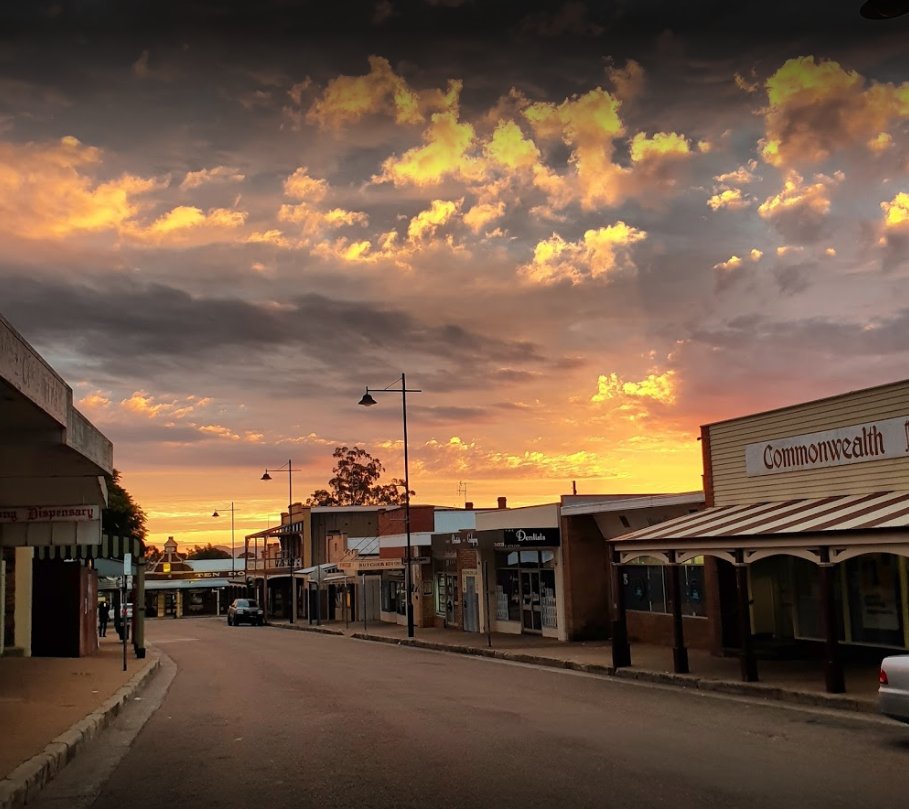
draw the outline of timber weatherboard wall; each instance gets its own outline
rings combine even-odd
[[[909,469],[904,458],[872,460],[841,466],[800,470],[769,475],[747,476],[744,451],[747,444],[801,435],[898,417],[909,418],[909,380],[899,382],[736,419],[707,425],[713,486],[714,504],[718,506],[749,502],[775,501],[826,496],[830,494],[863,494],[884,491],[909,489]]]

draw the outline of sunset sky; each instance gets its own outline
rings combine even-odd
[[[262,483],[261,471],[293,460],[295,501],[327,483],[336,445],[360,445],[383,460],[389,476],[403,475],[400,396],[376,394],[377,408],[356,407],[364,388],[409,383],[410,478],[419,502],[458,505],[492,506],[501,494],[513,505],[555,500],[576,482],[578,493],[671,492],[701,488],[700,424],[905,378],[909,356],[909,16],[876,23],[858,17],[859,2],[506,2],[502,0],[375,0],[371,2],[94,2],[35,2],[0,10],[0,310],[73,387],[77,405],[114,443],[115,466],[149,517],[150,542],[229,543],[229,504],[235,502],[237,538],[275,522],[287,503],[287,473]]]

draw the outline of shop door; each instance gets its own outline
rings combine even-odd
[[[445,606],[446,626],[457,626],[458,619],[457,614],[458,592],[457,577],[453,575],[446,575],[445,578],[446,594],[447,593]]]
[[[534,632],[542,632],[541,586],[539,571],[521,571],[522,619],[523,631]]]
[[[476,590],[476,576],[465,576],[464,615],[464,630],[470,632],[479,632],[478,600]]]

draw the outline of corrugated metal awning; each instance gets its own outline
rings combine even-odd
[[[91,544],[49,545],[35,546],[35,557],[39,559],[123,559],[124,553],[131,553],[134,559],[138,559],[144,555],[144,546],[139,538],[103,535],[101,543]]]
[[[611,542],[669,541],[732,537],[777,536],[811,533],[903,528],[909,527],[909,492],[884,492],[862,495],[843,495],[824,498],[793,500],[713,507],[614,538]]]

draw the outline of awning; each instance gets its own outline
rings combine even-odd
[[[100,543],[92,544],[84,544],[35,546],[35,557],[39,559],[123,559],[124,553],[131,553],[134,560],[144,556],[144,547],[140,539],[129,537],[123,537],[103,535]]]
[[[830,547],[830,560],[835,561],[866,552],[883,551],[909,555],[909,533],[899,530],[909,528],[909,492],[880,492],[862,495],[848,495],[713,507],[666,521],[650,527],[616,537],[609,542],[621,551],[622,560],[626,561],[642,551],[663,552],[678,551],[687,559],[695,553],[719,549],[742,550],[748,562],[780,551],[818,561],[817,548]],[[732,558],[727,553],[715,553],[719,557]]]

